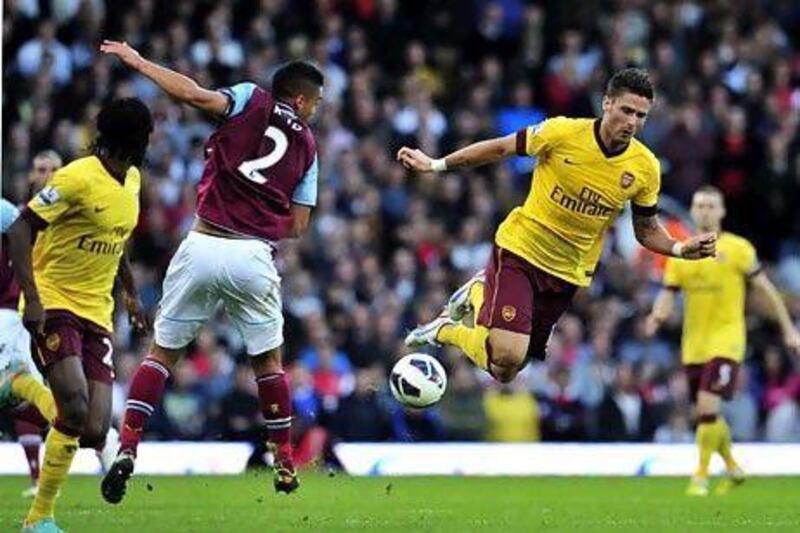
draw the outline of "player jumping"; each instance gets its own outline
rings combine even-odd
[[[198,190],[196,223],[172,259],[163,286],[163,293],[155,326],[155,339],[150,351],[132,379],[121,435],[121,448],[117,460],[101,484],[104,499],[115,504],[123,498],[127,482],[133,471],[137,448],[146,423],[160,401],[170,372],[221,301],[242,335],[257,380],[261,409],[275,457],[275,490],[290,493],[299,486],[293,462],[290,433],[292,415],[290,388],[282,366],[283,322],[279,276],[271,256],[278,240],[303,235],[308,225],[311,211],[316,202],[318,167],[315,140],[307,123],[322,99],[323,74],[309,63],[293,62],[276,71],[269,91],[249,82],[216,91],[200,88],[194,80],[142,58],[138,52],[125,43],[105,41],[100,51],[118,56],[126,65],[150,79],[170,95],[223,121],[206,143],[206,164]]]
[[[676,291],[682,290],[685,296],[681,354],[690,387],[692,401],[696,406],[697,427],[696,440],[699,451],[699,465],[686,491],[690,495],[704,496],[708,494],[709,462],[715,451],[724,459],[727,475],[715,490],[719,493],[727,492],[731,487],[744,481],[744,474],[732,455],[730,429],[720,413],[721,402],[731,398],[746,345],[745,300],[748,282],[763,295],[782,331],[784,345],[793,352],[800,353],[800,334],[793,324],[787,309],[778,292],[760,266],[753,246],[745,239],[729,232],[720,233],[725,211],[723,196],[714,186],[704,186],[693,195],[691,215],[699,231],[719,233],[716,258],[693,262],[670,259],[666,263],[663,282],[664,289],[660,291],[646,325],[647,335],[654,335],[673,310]]]
[[[634,230],[638,242],[656,253],[697,260],[714,254],[716,235],[710,232],[679,243],[671,238],[657,218],[657,203],[660,186],[660,167],[657,158],[634,137],[644,124],[655,96],[652,84],[645,70],[629,68],[616,73],[608,82],[603,102],[603,115],[599,120],[557,117],[510,135],[475,143],[437,160],[416,149],[401,147],[396,158],[409,169],[420,172],[437,172],[487,164],[517,155],[537,156],[538,160],[525,204],[513,210],[498,229],[492,254],[485,271],[474,277],[451,297],[442,315],[410,332],[405,341],[409,347],[442,343],[457,346],[476,364],[501,382],[510,382],[531,358],[544,359],[549,335],[579,287],[589,285],[603,247],[604,235],[629,200],[632,205]],[[475,314],[474,327],[468,327],[461,319],[473,309]]]
[[[57,407],[57,415],[45,441],[45,455],[38,490],[23,526],[26,531],[60,531],[53,520],[55,498],[66,476],[79,445],[96,447],[103,442],[110,423],[113,346],[110,337],[114,304],[112,290],[123,256],[126,243],[138,221],[141,178],[137,167],[142,162],[153,126],[149,109],[134,97],[109,101],[97,116],[97,136],[92,155],[77,160],[58,170],[49,183],[27,206],[9,230],[10,250],[15,273],[24,297],[23,322],[33,338]],[[129,273],[122,276],[129,302],[136,298]],[[141,307],[128,311],[140,314]],[[37,231],[36,247],[31,244]]]

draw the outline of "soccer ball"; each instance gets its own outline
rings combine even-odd
[[[407,406],[418,408],[429,407],[438,402],[446,390],[447,378],[444,368],[434,357],[423,353],[414,353],[402,357],[392,368],[389,381],[390,389],[394,397],[401,403]]]

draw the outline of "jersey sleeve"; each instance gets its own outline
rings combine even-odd
[[[665,265],[662,283],[665,288],[672,289],[680,289],[682,285],[681,280],[679,262],[674,258],[668,258]]]
[[[54,174],[47,186],[38,193],[27,205],[27,210],[33,213],[45,225],[51,224],[72,209],[79,207],[85,194],[86,182],[81,176],[69,174],[61,169]]]
[[[6,233],[19,215],[19,210],[12,203],[5,199],[0,199],[0,233]]]
[[[318,189],[318,158],[315,154],[314,160],[295,189],[292,198],[292,202],[298,204],[312,207],[316,206]]]
[[[517,154],[523,156],[537,156],[549,150],[558,142],[565,137],[570,119],[563,117],[554,117],[556,118],[547,119],[535,125],[519,130],[516,135],[516,146]]]
[[[635,213],[646,216],[652,216],[656,215],[658,200],[660,191],[661,179],[660,162],[653,156],[651,165],[644,184],[632,199],[632,209]]]
[[[757,253],[753,245],[748,240],[742,240],[742,244],[737,251],[737,265],[742,273],[747,277],[751,277],[759,273],[763,269],[757,256]]]
[[[226,120],[232,118],[239,114],[243,111],[257,87],[256,84],[249,82],[243,82],[232,86],[219,89],[219,92],[227,96],[229,100],[229,104],[224,116]]]

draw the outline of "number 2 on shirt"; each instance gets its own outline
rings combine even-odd
[[[255,159],[242,162],[237,169],[248,179],[258,184],[264,184],[269,179],[260,172],[269,168],[278,163],[285,154],[288,147],[288,140],[286,135],[279,129],[273,126],[269,126],[265,131],[264,135],[273,140],[275,145],[272,151],[265,156]]]

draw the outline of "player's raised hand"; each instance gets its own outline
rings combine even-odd
[[[693,237],[684,242],[681,252],[681,257],[685,259],[701,259],[707,257],[716,257],[716,251],[717,234],[712,232],[699,235]]]
[[[137,69],[143,60],[138,51],[125,42],[121,42],[109,40],[104,40],[100,47],[100,51],[106,54],[116,55],[126,65],[133,69]]]
[[[414,149],[404,146],[397,152],[396,159],[408,169],[419,172],[430,172],[433,170],[431,164],[432,159],[419,149]]]
[[[784,332],[783,337],[784,346],[794,354],[800,356],[800,333],[795,327],[791,327]]]

